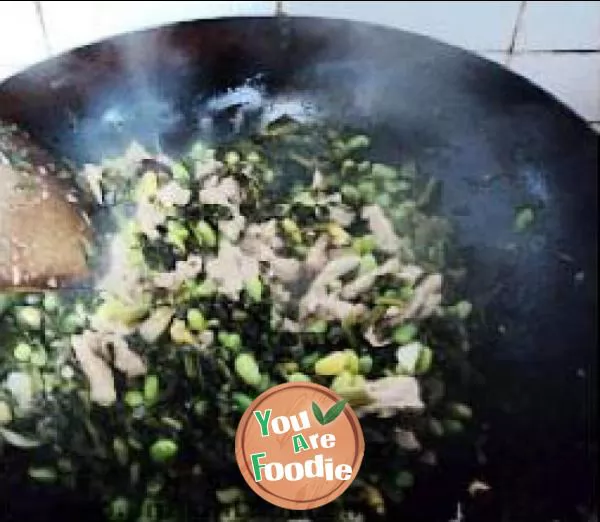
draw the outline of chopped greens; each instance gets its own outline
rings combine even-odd
[[[435,463],[439,437],[460,435],[473,415],[454,387],[444,386],[468,347],[465,324],[472,307],[465,299],[447,303],[452,281],[446,274],[451,230],[446,220],[429,214],[440,184],[421,179],[415,161],[392,165],[370,156],[371,138],[298,122],[286,117],[269,124],[262,132],[215,149],[199,142],[182,158],[155,157],[134,143],[123,156],[85,167],[80,178],[101,216],[112,215],[108,234],[99,234],[93,291],[66,290],[0,296],[0,445],[29,453],[28,479],[50,487],[85,488],[85,492],[104,501],[108,521],[193,520],[285,520],[288,513],[266,505],[247,489],[234,460],[234,435],[240,417],[259,393],[282,382],[314,382],[331,388],[343,398],[336,409],[318,413],[327,424],[349,403],[361,418],[369,451],[385,453],[385,461],[364,461],[358,481],[336,502],[322,508],[316,518],[342,521],[385,512],[386,506],[409,495],[421,462]],[[517,229],[530,224],[534,215],[523,210],[517,217]]]

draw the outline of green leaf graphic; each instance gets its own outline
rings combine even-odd
[[[342,399],[333,406],[328,410],[324,417],[324,421],[321,423],[324,425],[332,422],[341,414],[344,409],[346,404],[348,400]]]
[[[313,402],[312,404],[312,408],[313,414],[318,422],[323,425],[324,423],[324,417],[322,412],[317,403]]]

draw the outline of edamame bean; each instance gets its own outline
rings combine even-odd
[[[11,422],[13,417],[11,407],[7,402],[0,400],[0,426],[6,425]]]
[[[16,308],[15,312],[17,321],[20,325],[28,329],[33,330],[39,330],[42,325],[42,314],[39,308],[31,306],[22,306]]]
[[[116,459],[119,464],[123,466],[127,465],[129,458],[129,451],[127,443],[123,439],[119,437],[115,437],[113,440],[113,449]]]
[[[372,369],[373,365],[373,361],[370,355],[364,355],[359,358],[359,372],[364,375],[367,375]]]
[[[235,405],[237,410],[242,413],[249,407],[253,399],[247,395],[239,392],[234,392],[232,395],[232,399]]]
[[[174,180],[181,182],[186,182],[190,180],[190,175],[188,171],[184,165],[180,163],[174,163],[171,167],[171,171]]]
[[[217,235],[215,231],[211,225],[207,221],[201,220],[195,225],[194,231],[196,238],[201,245],[206,246],[210,248],[214,248],[217,244]]]
[[[467,405],[462,403],[452,403],[447,406],[449,411],[452,416],[459,420],[468,420],[472,418],[472,412],[471,408]]]
[[[143,394],[144,396],[144,403],[148,406],[155,404],[158,399],[159,391],[159,379],[157,375],[150,374],[145,377]]]
[[[328,328],[328,324],[326,320],[318,319],[313,321],[307,326],[306,331],[307,333],[318,334],[323,334],[327,332]]]
[[[207,322],[204,316],[200,310],[196,309],[189,309],[186,315],[187,319],[187,323],[190,329],[199,332],[203,332],[207,326]]]
[[[311,382],[311,378],[304,374],[299,372],[296,372],[289,375],[288,374],[287,380],[290,382]]]
[[[247,384],[255,387],[260,385],[262,378],[258,365],[253,355],[248,353],[244,353],[237,356],[234,364],[237,375]]]
[[[236,151],[228,151],[225,155],[224,160],[226,164],[230,167],[232,167],[236,165],[240,162],[241,159],[239,153]]]
[[[240,349],[242,345],[241,338],[238,333],[219,332],[217,337],[221,345],[231,350],[236,351]]]
[[[433,358],[433,351],[428,346],[423,346],[418,359],[415,369],[415,374],[422,375],[428,372],[431,366]]]
[[[177,455],[178,451],[178,446],[173,440],[169,439],[159,439],[151,445],[150,450],[150,456],[152,460],[158,463],[163,463],[167,462],[171,460]]]
[[[185,321],[178,319],[173,319],[170,329],[170,336],[173,342],[177,344],[195,344],[196,340],[192,333],[187,329]]]
[[[338,352],[333,352],[326,356],[318,360],[315,364],[315,372],[317,375],[328,376],[334,376],[339,374],[346,370],[349,358],[349,354],[347,352],[337,351]]]
[[[29,362],[32,352],[32,347],[28,344],[24,342],[19,342],[13,351],[13,355],[16,360],[20,362]]]
[[[402,471],[397,474],[395,479],[395,483],[399,488],[406,489],[411,488],[414,484],[414,478],[412,474],[407,471]]]
[[[248,295],[254,302],[260,302],[262,298],[263,290],[263,285],[259,277],[255,277],[245,282],[245,288]]]
[[[405,323],[394,330],[393,334],[393,338],[396,343],[400,344],[404,344],[408,343],[413,340],[416,336],[418,332],[417,326],[413,323]]]
[[[31,467],[28,471],[28,475],[34,480],[38,482],[45,483],[54,483],[57,479],[57,475],[56,471],[52,468],[48,467]]]
[[[128,521],[130,509],[129,502],[126,498],[122,497],[118,497],[111,502],[108,511],[108,517],[111,522],[125,522],[127,519]]]
[[[136,408],[140,406],[144,403],[144,396],[140,391],[133,390],[126,392],[124,400],[127,405],[132,408]]]

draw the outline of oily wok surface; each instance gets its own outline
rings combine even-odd
[[[439,211],[450,218],[457,232],[458,249],[468,268],[465,292],[479,314],[471,336],[473,367],[465,377],[476,420],[470,446],[447,444],[437,471],[416,484],[414,493],[399,509],[408,520],[450,520],[460,501],[467,520],[583,520],[591,508],[596,446],[595,405],[597,186],[598,138],[580,119],[540,90],[494,64],[423,37],[363,24],[317,19],[236,19],[186,23],[123,36],[76,50],[28,70],[0,86],[0,119],[17,123],[54,154],[80,164],[121,152],[134,138],[151,148],[177,153],[206,131],[206,121],[212,121],[211,139],[225,141],[260,114],[272,117],[284,112],[366,130],[373,139],[373,154],[390,163],[408,156],[416,158],[421,171],[443,182]],[[89,501],[13,486],[9,478],[21,461],[2,461],[0,513],[7,513],[8,520],[25,515],[44,521],[54,510],[89,509]],[[525,205],[536,209],[536,219],[527,234],[514,234],[515,210]],[[465,490],[474,473],[493,486],[488,494],[472,498]],[[367,449],[365,459],[379,459]]]

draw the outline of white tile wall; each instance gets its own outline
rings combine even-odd
[[[26,66],[46,57],[47,49],[34,2],[26,1],[4,1],[0,2],[0,67],[10,67],[9,72],[17,69],[21,66]]]
[[[542,86],[589,121],[600,121],[600,53],[528,53],[514,55],[510,61],[510,68]]]
[[[200,18],[214,18],[226,16],[243,16],[272,15],[275,10],[276,1],[172,1],[168,2],[156,1],[143,2],[119,1],[42,1],[41,4],[50,46],[52,52],[58,52],[120,33],[159,25],[165,23]]]
[[[526,4],[516,42],[516,50],[547,50],[551,49],[568,50],[593,50],[600,51],[600,2],[588,1],[530,1]]]
[[[284,12],[290,15],[322,16],[361,20],[396,27],[424,34],[475,51],[488,59],[507,66],[537,83],[570,106],[590,122],[600,122],[600,1],[503,1],[469,2],[462,1],[386,2],[365,0],[352,2],[312,1],[281,1]],[[277,1],[163,1],[140,2],[126,1],[38,1],[45,24],[46,38],[36,8],[36,1],[2,1],[0,5],[0,80],[54,53],[119,33],[185,19],[237,16],[273,15]],[[556,50],[571,52],[551,53]]]
[[[283,4],[284,12],[293,15],[330,17],[366,21],[426,34],[452,44],[471,49],[486,50],[500,50],[508,48],[514,23],[519,9],[520,1],[492,1],[480,2],[458,1],[430,1],[426,2],[396,1],[392,2],[382,1],[342,2],[332,1],[288,1]]]

